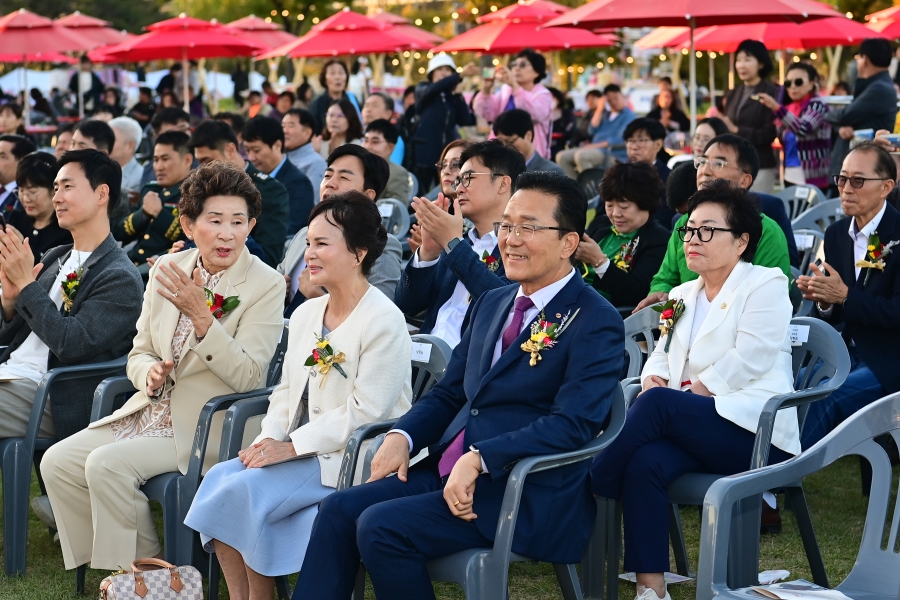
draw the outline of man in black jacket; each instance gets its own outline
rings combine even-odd
[[[53,200],[60,226],[71,232],[75,244],[50,249],[36,266],[28,242],[10,233],[0,232],[0,300],[3,316],[0,326],[0,344],[7,346],[0,356],[0,438],[24,436],[39,381],[48,370],[56,367],[111,360],[127,354],[131,347],[142,305],[143,283],[135,267],[110,234],[108,210],[118,199],[121,189],[121,169],[116,162],[98,150],[74,150],[66,153],[59,162],[60,169],[56,179],[57,191]],[[94,390],[99,381],[78,380],[54,384],[39,432],[40,437],[64,438],[88,426]]]
[[[813,266],[813,277],[799,277],[798,284],[805,298],[815,301],[818,315],[832,324],[843,324],[842,334],[850,352],[852,369],[845,383],[827,398],[811,405],[801,437],[802,448],[809,448],[845,419],[877,399],[900,390],[900,346],[896,342],[900,329],[900,213],[885,201],[895,184],[897,169],[891,157],[886,151],[871,143],[864,143],[850,152],[844,161],[836,183],[841,193],[842,207],[847,216],[828,227],[825,236],[825,261],[820,268]]]

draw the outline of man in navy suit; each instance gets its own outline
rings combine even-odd
[[[416,315],[424,310],[428,311],[419,333],[435,334],[453,347],[458,344],[467,325],[467,312],[471,302],[477,301],[485,291],[508,285],[493,223],[499,221],[515,188],[517,177],[526,170],[525,160],[520,153],[496,140],[473,144],[460,155],[460,176],[456,186],[458,197],[453,202],[453,214],[448,211],[450,201],[441,194],[434,204],[424,198],[416,198],[413,203],[422,233],[422,244],[407,266],[394,295],[395,304],[407,315]],[[467,234],[463,233],[463,218],[468,219],[475,225]]]
[[[812,266],[813,276],[798,278],[798,285],[807,299],[814,300],[819,317],[833,324],[843,324],[842,334],[850,352],[852,369],[845,383],[827,398],[811,405],[801,435],[801,444],[804,450],[813,445],[845,419],[877,399],[900,390],[900,346],[896,343],[900,328],[900,213],[885,200],[896,184],[897,168],[889,153],[874,144],[866,143],[858,146],[847,155],[835,183],[841,194],[841,205],[847,217],[832,224],[825,232],[825,263],[820,267]],[[871,244],[875,235],[879,238],[878,244]]]
[[[467,549],[492,546],[508,474],[521,458],[576,450],[592,440],[603,428],[623,363],[624,333],[622,321],[609,303],[583,282],[571,262],[585,228],[586,198],[575,181],[555,172],[523,173],[496,229],[507,276],[520,284],[488,291],[474,304],[470,324],[453,353],[444,378],[407,413],[387,435],[372,464],[372,476],[366,484],[332,494],[320,506],[293,599],[349,599],[361,558],[366,567],[379,600],[435,598],[426,562]],[[512,547],[513,551],[537,560],[567,564],[579,562],[593,524],[596,507],[588,488],[588,465],[583,462],[531,475],[526,481]],[[539,351],[539,361],[522,347],[542,320],[566,326],[552,347]],[[429,456],[409,469],[410,457],[428,447]]]

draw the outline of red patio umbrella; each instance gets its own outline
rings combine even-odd
[[[865,26],[868,29],[874,34],[878,34],[878,37],[882,37],[890,39],[894,39],[900,37],[900,17],[896,18],[882,18],[870,20]]]
[[[286,31],[280,26],[274,23],[268,22],[261,18],[254,15],[250,15],[241,19],[232,22],[225,25],[226,28],[235,30],[237,34],[246,39],[248,39],[268,49],[275,48],[297,40],[297,36]]]
[[[529,47],[539,51],[551,51],[578,48],[589,48],[611,46],[617,44],[617,38],[607,35],[597,35],[587,30],[572,27],[568,28],[540,29],[540,21],[522,22],[494,21],[471,29],[434,48],[433,52],[471,51],[498,54],[511,54],[519,52],[522,48]]]
[[[295,41],[257,56],[256,60],[284,56],[295,58],[366,54],[378,54],[410,50],[428,50],[433,44],[424,42],[395,29],[386,23],[375,20],[354,12],[346,8],[312,27],[307,34]]]
[[[74,11],[72,14],[54,20],[56,24],[76,32],[83,38],[94,42],[95,47],[116,44],[126,41],[134,36],[124,31],[117,30],[111,27],[109,22]]]
[[[407,18],[391,13],[385,11],[381,11],[372,16],[372,19],[389,25],[388,30],[400,32],[405,35],[421,41],[427,44],[434,45],[439,44],[445,41],[442,37],[413,25]]]
[[[78,60],[70,56],[56,52],[38,52],[25,55],[26,62],[43,62],[54,63],[77,64]],[[23,58],[20,54],[1,53],[0,56],[0,63],[21,63]]]
[[[569,11],[572,8],[547,0],[518,0],[518,2],[492,13],[485,14],[476,20],[480,23],[517,19],[523,21],[548,21]]]

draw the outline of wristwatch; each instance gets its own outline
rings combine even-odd
[[[448,254],[455,248],[458,243],[464,242],[464,238],[461,236],[450,240],[447,245],[446,250]]]

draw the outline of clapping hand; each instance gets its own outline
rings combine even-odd
[[[154,396],[156,390],[163,387],[169,375],[174,370],[174,362],[170,360],[168,361],[159,361],[154,363],[149,369],[146,380],[147,385],[146,392],[147,396]]]
[[[801,291],[805,299],[816,301],[822,310],[827,310],[832,305],[841,303],[848,297],[849,289],[835,270],[827,262],[823,262],[820,269],[816,264],[810,264],[814,276],[800,276],[797,280],[798,287]]]
[[[411,252],[415,254],[418,249],[422,244],[423,238],[421,229],[417,223],[411,225],[410,231],[410,235],[407,239]]]
[[[2,274],[0,278],[4,300],[15,300],[22,289],[31,283],[35,281],[43,266],[40,262],[35,266],[34,256],[30,248],[30,244],[28,239],[21,240],[13,234],[0,230],[0,270]]]
[[[450,214],[448,210],[450,201],[439,192],[437,202],[432,202],[425,198],[415,197],[412,205],[423,233],[423,244],[420,249],[419,258],[426,261],[436,259],[440,254],[441,249],[446,248],[450,241],[462,235],[463,229],[463,219],[457,198],[453,200],[454,214]],[[425,240],[426,234],[436,245],[431,247],[427,246]]]
[[[371,464],[371,474],[366,483],[377,481],[395,472],[400,481],[406,482],[410,458],[409,451],[409,443],[403,434],[396,432],[389,432],[374,457]]]

